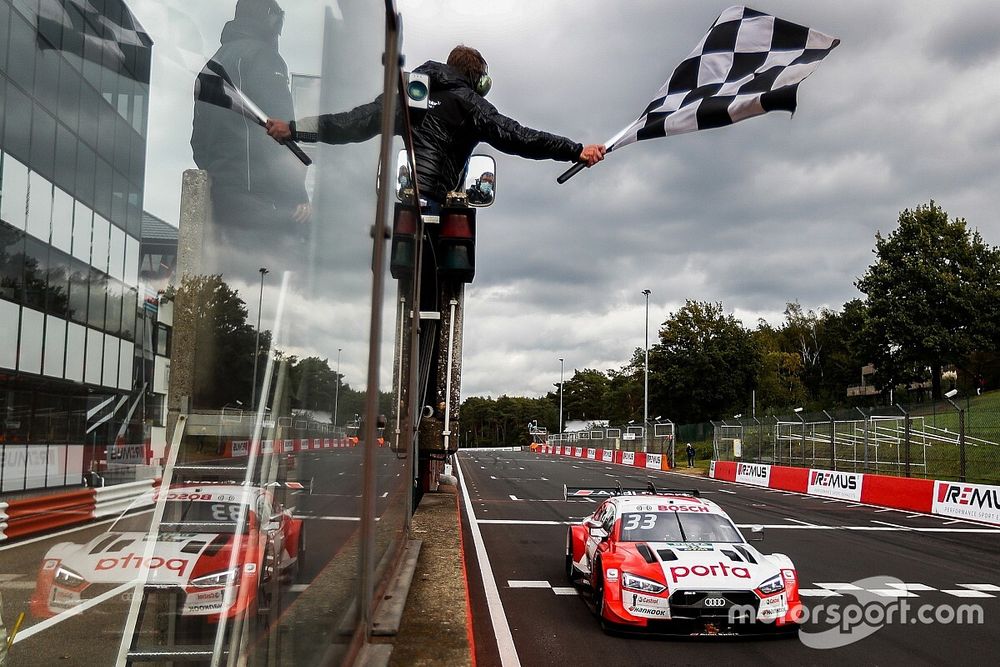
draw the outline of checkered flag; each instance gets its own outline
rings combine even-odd
[[[638,141],[728,125],[775,110],[795,111],[797,87],[838,44],[840,40],[806,27],[742,6],[725,9],[691,54],[675,70],[640,116],[606,143],[608,152]],[[560,177],[559,182],[564,182],[583,165],[577,165]]]

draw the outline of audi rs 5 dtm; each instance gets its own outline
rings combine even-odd
[[[786,554],[762,554],[748,542],[725,512],[716,503],[700,498],[697,491],[657,490],[651,483],[644,489],[566,487],[565,497],[606,497],[593,514],[569,528],[566,544],[566,573],[572,582],[590,588],[595,612],[605,630],[643,630],[666,634],[721,635],[797,632],[800,606],[796,568]]]
[[[180,598],[180,615],[188,617],[202,617],[209,622],[258,610],[267,594],[264,586],[273,575],[295,576],[303,558],[304,540],[302,520],[293,518],[291,511],[275,504],[272,488],[241,484],[187,484],[172,486],[166,495],[161,524],[150,530],[150,511],[135,513],[127,509],[106,532],[85,544],[61,543],[54,546],[43,557],[31,603],[32,615],[42,618],[54,616],[126,583],[137,581],[144,569],[148,572],[143,584],[174,590]],[[158,499],[159,493],[136,500],[132,507],[147,506]]]

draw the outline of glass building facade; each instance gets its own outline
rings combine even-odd
[[[386,238],[371,229],[391,228],[394,162],[405,141],[376,129],[352,145],[315,144],[304,159],[270,137],[237,101],[243,95],[270,117],[292,120],[311,113],[345,111],[383,97],[379,128],[390,126],[400,100],[397,16],[392,2],[238,0],[0,0],[0,544],[0,630],[18,628],[9,642],[9,664],[129,664],[326,665],[360,663],[379,626],[378,614],[409,545],[408,530],[414,497],[416,395],[400,393],[418,373],[413,344],[413,284],[391,283]],[[209,62],[232,70],[211,80]]]
[[[101,0],[83,3],[42,0],[0,0],[0,243],[0,438],[6,444],[87,446],[81,457],[84,467],[117,439],[142,442],[142,413],[129,408],[143,396],[140,368],[142,336],[139,266],[151,54],[152,43],[122,0]],[[5,492],[20,482],[4,479]]]

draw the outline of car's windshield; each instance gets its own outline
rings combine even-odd
[[[630,542],[650,541],[657,542],[718,542],[731,543],[744,541],[741,535],[731,522],[718,514],[666,511],[660,512],[627,513],[622,515],[621,541]]]
[[[226,533],[235,532],[236,525],[239,520],[240,504],[233,502],[217,502],[185,500],[166,501],[160,531],[178,531],[188,533],[197,532]],[[148,530],[152,511],[126,515],[118,519],[112,527],[111,532],[144,532]]]

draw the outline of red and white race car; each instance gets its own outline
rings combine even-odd
[[[569,528],[566,546],[566,570],[571,582],[589,584],[595,612],[606,630],[642,630],[668,634],[699,635],[725,635],[796,632],[801,615],[796,569],[786,554],[762,554],[748,542],[725,512],[716,503],[700,498],[697,491],[658,490],[651,484],[639,489],[566,487],[565,497],[605,498],[592,515]]]
[[[303,523],[275,503],[271,487],[231,484],[185,484],[170,487],[165,500],[162,520],[158,529],[150,531],[151,511],[123,513],[107,531],[85,544],[61,543],[52,547],[43,558],[30,608],[35,617],[48,618],[138,578],[144,565],[148,566],[147,584],[174,588],[181,598],[180,615],[188,617],[202,617],[210,622],[256,611],[267,594],[263,587],[275,575],[294,576],[301,564],[304,547]],[[132,507],[148,506],[158,499],[159,493],[137,500]]]

